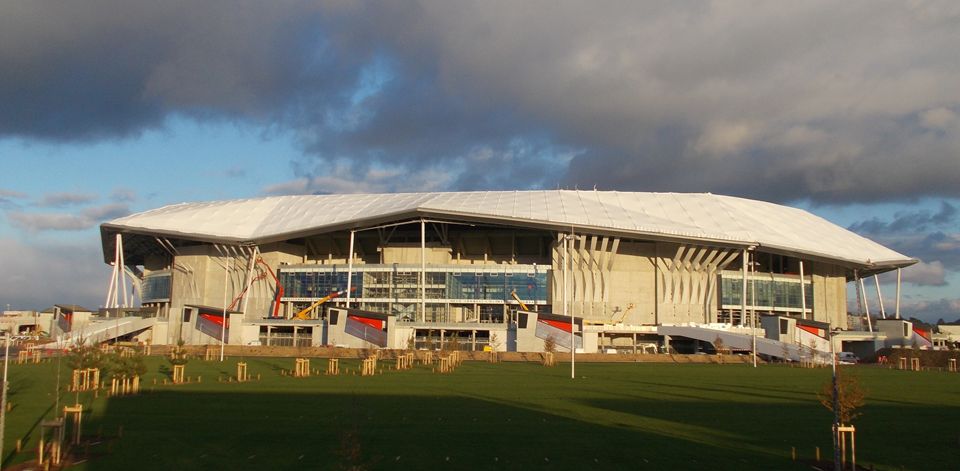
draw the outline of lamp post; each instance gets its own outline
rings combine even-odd
[[[227,319],[227,295],[228,273],[232,267],[232,256],[224,266],[224,288],[223,305],[220,345],[220,362],[224,362],[225,354],[226,329]]]
[[[0,396],[0,464],[2,464],[3,458],[3,447],[6,414],[8,369],[10,345],[10,333],[8,332],[6,336],[2,390],[2,396]]]
[[[572,308],[570,312],[571,334],[571,341],[570,346],[571,352],[571,379],[575,379],[575,341],[576,337],[575,334],[576,330],[575,319]],[[572,234],[569,236],[572,242],[574,238]]]
[[[749,264],[750,268],[750,275],[751,307],[751,322],[752,352],[752,366],[757,369],[757,332],[756,334],[757,324],[756,297],[756,264],[757,266],[755,251],[749,251],[750,259],[751,259]]]
[[[841,471],[841,460],[839,442],[840,410],[839,409],[839,391],[837,379],[837,367],[836,354],[834,344],[834,336],[837,331],[831,330],[829,335],[832,369],[832,402],[834,414],[834,420],[832,428],[833,436],[834,460],[834,471]]]

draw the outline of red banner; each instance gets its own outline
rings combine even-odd
[[[350,315],[349,318],[379,330],[383,330],[383,322],[382,320],[364,317],[354,315]]]
[[[553,327],[564,331],[570,334],[571,330],[571,324],[572,323],[568,322],[540,319],[539,321],[547,324]]]

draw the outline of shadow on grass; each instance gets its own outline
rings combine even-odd
[[[822,456],[827,457],[833,452],[831,432],[832,414],[819,403],[806,404],[793,402],[737,403],[713,401],[686,401],[589,399],[580,401],[585,406],[599,410],[598,416],[607,411],[625,426],[637,424],[685,424],[689,429],[676,425],[664,433],[688,434],[687,439],[695,440],[697,436],[710,441],[712,433],[718,433],[715,439],[728,441],[743,450],[768,450],[788,455],[792,447],[797,447],[803,459],[812,459],[815,447],[820,447]],[[861,410],[864,415],[855,421],[857,431],[856,444],[858,465],[866,466],[875,465],[882,469],[954,469],[958,455],[931,451],[955,449],[959,436],[955,433],[931,433],[927,424],[960,424],[960,409],[883,403],[870,405],[869,401]]]
[[[101,419],[89,421],[89,429],[116,430],[123,425],[124,434],[108,454],[80,465],[78,469],[109,470],[132,466],[141,469],[493,469],[733,469],[748,467],[759,469],[803,469],[790,462],[787,454],[779,456],[755,450],[735,449],[698,440],[682,439],[623,425],[601,425],[552,414],[482,400],[453,396],[432,397],[370,394],[219,393],[186,391],[166,391],[109,400]]]

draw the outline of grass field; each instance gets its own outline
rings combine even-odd
[[[792,445],[808,460],[817,446],[829,457],[831,414],[818,403],[814,394],[829,377],[829,369],[802,369],[779,366],[640,364],[578,364],[576,380],[570,380],[568,363],[550,369],[532,363],[466,363],[451,375],[432,374],[428,366],[370,377],[353,376],[294,378],[280,375],[280,369],[293,369],[293,358],[246,358],[251,374],[263,380],[241,384],[217,383],[217,377],[235,374],[235,358],[223,363],[192,360],[187,366],[187,376],[203,375],[202,384],[152,386],[152,380],[166,377],[167,362],[151,357],[143,395],[108,399],[83,393],[79,400],[89,407],[83,430],[88,437],[105,436],[102,442],[89,448],[94,457],[74,469],[351,469],[501,469],[810,469],[789,459]],[[956,469],[960,460],[960,374],[896,371],[854,366],[851,370],[870,393],[857,426],[858,463],[883,469]],[[37,365],[11,366],[10,400],[15,406],[8,415],[4,455],[7,466],[33,458],[41,418],[53,417],[56,361]],[[13,453],[15,439],[26,437],[29,451]],[[74,393],[64,393],[59,405],[75,402]],[[61,373],[65,385],[69,372],[64,362]],[[325,360],[316,359],[313,368],[324,368]],[[357,363],[348,361],[340,367],[356,369]]]

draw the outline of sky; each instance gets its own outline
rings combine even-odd
[[[474,1],[242,1],[37,0],[0,2],[0,261],[0,308],[42,309],[56,303],[102,306],[109,277],[98,238],[100,222],[173,203],[284,194],[572,188],[631,191],[713,192],[799,206],[920,261],[904,273],[903,314],[931,321],[960,319],[960,62],[960,3],[954,1],[656,2]],[[894,299],[893,277],[881,277],[884,302],[889,311]],[[879,303],[872,282],[868,290],[875,313]]]

